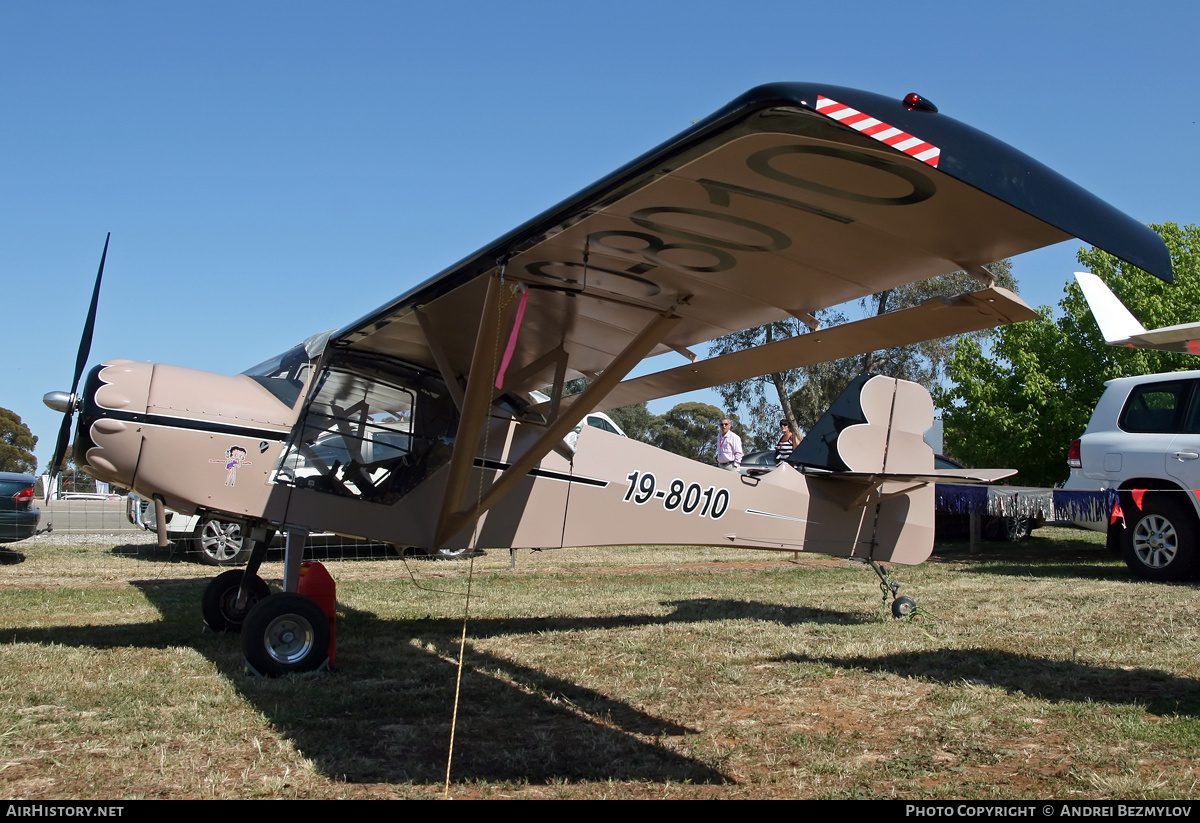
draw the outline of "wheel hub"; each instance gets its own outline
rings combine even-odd
[[[236,558],[243,546],[243,538],[240,524],[232,522],[225,523],[214,520],[209,520],[203,524],[201,530],[200,545],[205,554],[221,563],[229,562]]]
[[[1151,515],[1142,519],[1137,525],[1133,538],[1134,549],[1139,559],[1150,568],[1164,568],[1175,558],[1178,548],[1178,536],[1174,527],[1169,520],[1158,515]]]
[[[270,623],[264,635],[264,646],[267,653],[271,658],[283,664],[289,664],[304,658],[313,647],[315,640],[315,632],[307,620],[297,615],[285,615],[277,618]]]

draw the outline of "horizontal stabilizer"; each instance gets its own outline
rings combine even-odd
[[[834,479],[871,482],[880,481],[907,482],[952,482],[958,484],[989,484],[1016,474],[1018,470],[1005,468],[983,469],[935,469],[930,472],[917,473],[895,472],[856,472],[816,470],[805,468],[801,470],[806,474],[817,474]]]
[[[600,411],[738,381],[767,374],[884,349],[1034,318],[1037,314],[1016,295],[1002,288],[991,288],[955,296],[931,298],[914,307],[828,328],[622,382],[595,407]],[[534,408],[541,412],[546,403]]]
[[[1200,323],[1182,324],[1148,331],[1099,277],[1089,272],[1076,272],[1075,276],[1082,290],[1103,337],[1108,345],[1159,350],[1183,353],[1200,354]]]
[[[964,482],[991,483],[1017,474],[1017,469],[1000,468],[982,469],[953,468],[955,469],[936,469],[934,477],[941,482],[951,481]]]

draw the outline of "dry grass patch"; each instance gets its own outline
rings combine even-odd
[[[1020,547],[992,546],[978,556],[952,545],[923,567],[898,569],[895,574],[926,615],[910,622],[879,621],[880,591],[869,569],[844,561],[704,549],[608,549],[531,553],[492,552],[476,559],[451,793],[459,797],[836,797],[972,798],[1187,797],[1195,793],[1195,762],[1200,749],[1199,606],[1193,587],[1138,583],[1087,534],[1047,529]],[[469,563],[370,560],[329,564],[339,584],[338,673],[265,681],[243,677],[238,639],[201,633],[197,606],[210,570],[167,558],[147,547],[28,542],[0,583],[0,790],[8,797],[437,797],[442,793]]]

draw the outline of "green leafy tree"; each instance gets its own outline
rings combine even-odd
[[[37,464],[33,452],[38,440],[17,414],[7,409],[0,408],[0,471],[30,474],[36,472]]]
[[[647,403],[643,402],[624,407],[612,409],[606,412],[621,428],[628,437],[644,442],[651,442],[652,433],[656,417],[648,409]]]
[[[860,372],[861,364],[860,358],[845,358],[816,364],[805,368],[804,380],[796,391],[790,397],[790,404],[800,428],[793,431],[806,432],[811,429],[824,414],[848,384]]]
[[[815,422],[797,414],[790,398],[813,377],[812,366],[772,373],[716,387],[724,402],[730,408],[748,410],[747,419],[750,431],[742,433],[744,439],[747,433],[758,442],[774,444],[778,437],[778,420],[787,418],[793,431],[805,431]],[[787,319],[718,337],[711,345],[708,353],[710,357],[725,355],[800,335],[809,331],[808,327],[798,319]],[[826,311],[817,315],[823,326],[834,325],[845,321],[845,316],[839,313]]]
[[[742,436],[744,448],[748,452],[754,449],[754,442],[747,438],[736,415],[727,415],[715,406],[697,402],[686,402],[677,405],[655,420],[649,443],[657,447],[688,458],[707,463],[715,463],[715,452],[720,420],[728,416],[734,430]]]
[[[1068,474],[1064,453],[1072,440],[1082,433],[1107,380],[1124,376],[1200,368],[1200,361],[1190,355],[1106,346],[1076,282],[1071,282],[1058,306],[1062,314],[1055,318],[1051,307],[1041,307],[1039,319],[1000,328],[987,351],[975,340],[961,340],[946,368],[952,384],[934,393],[944,416],[946,451],[968,465],[1017,467],[1019,483],[1046,487],[1063,482]],[[1200,320],[1200,227],[1169,224],[1151,226],[1164,238],[1172,257],[1176,282],[1171,286],[1108,254],[1094,249],[1081,249],[1077,259],[1104,280],[1148,329]]]
[[[855,375],[873,372],[913,381],[929,386],[941,379],[947,361],[953,355],[956,341],[963,338],[979,340],[989,335],[989,330],[953,337],[943,338],[866,353],[860,356],[803,367],[716,387],[725,403],[732,408],[747,409],[749,426],[760,441],[773,446],[778,436],[778,420],[787,418],[795,431],[808,431]],[[914,306],[933,297],[956,294],[980,289],[979,281],[962,271],[916,282],[871,295],[859,302],[859,317],[874,316]],[[714,357],[810,332],[799,320],[789,319],[724,336],[715,340],[708,354]],[[1015,291],[1016,286],[1010,261],[1006,259],[989,265],[998,286]],[[845,323],[848,317],[840,311],[826,310],[816,315],[824,327]]]
[[[990,337],[994,331],[987,329],[962,335],[933,339],[909,345],[869,352],[861,356],[858,375],[873,372],[916,382],[929,386],[941,379],[947,362],[954,353],[957,342],[962,339],[981,340]],[[867,314],[880,315],[892,311],[913,307],[934,297],[955,295],[980,289],[980,283],[970,274],[960,271],[936,278],[920,281],[875,294],[862,302]],[[1017,288],[1010,260],[1004,259],[988,265],[988,270],[996,277],[996,286],[1015,292]]]

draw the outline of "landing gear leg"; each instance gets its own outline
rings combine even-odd
[[[300,573],[303,557],[303,553],[309,530],[289,526],[286,533],[283,590],[287,593],[295,593],[298,589]]]
[[[257,576],[260,567],[265,560],[269,547],[274,535],[274,530],[269,529],[265,526],[255,526],[251,531],[251,538],[254,543],[245,569],[247,577]]]
[[[268,586],[257,574],[265,558],[272,534],[264,525],[254,526],[251,535],[254,543],[246,569],[231,569],[216,577],[206,588],[202,602],[202,613],[206,624],[212,631],[237,633],[250,610],[259,602],[271,595]]]

